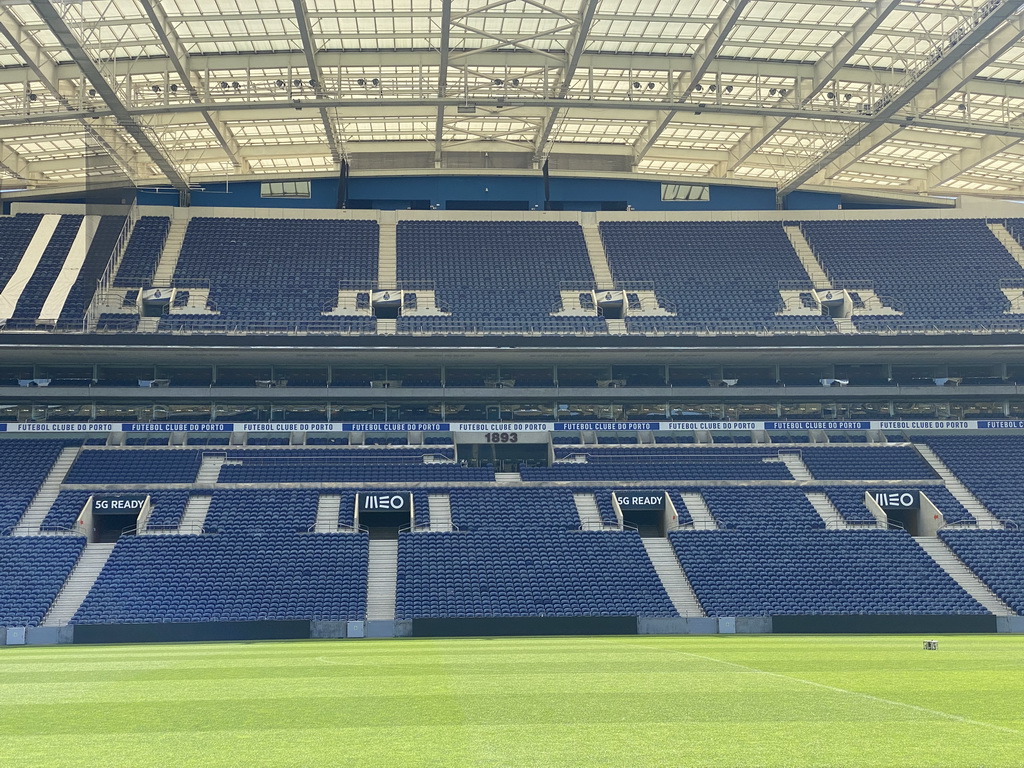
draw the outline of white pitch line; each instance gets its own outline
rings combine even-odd
[[[854,696],[881,703],[906,708],[957,722],[984,727],[1018,735],[1024,735],[1024,731],[957,715],[908,703],[876,696],[779,673],[772,672],[749,666],[716,658],[670,648],[664,648],[632,643],[613,643],[617,645],[625,645],[652,650],[658,650],[708,661],[774,678],[795,682],[805,685]]]

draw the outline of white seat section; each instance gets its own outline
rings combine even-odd
[[[37,319],[38,324],[55,324],[59,318],[72,288],[77,280],[100,222],[101,216],[83,216],[82,221],[66,257],[45,301]]]
[[[46,214],[42,218],[14,273],[0,293],[0,322],[5,322],[11,318],[28,282],[34,273],[45,250],[49,243],[61,217],[60,215]]]

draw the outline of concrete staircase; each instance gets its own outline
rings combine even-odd
[[[161,256],[158,263],[152,282],[153,287],[168,287],[172,286],[172,280],[180,254],[188,224],[188,215],[185,211],[182,215],[176,215],[171,221]]]
[[[516,483],[521,482],[521,476],[519,472],[495,472],[495,479],[497,483]]]
[[[369,545],[368,580],[367,585],[367,620],[394,620],[395,616],[397,577],[398,540],[370,540]]]
[[[428,494],[429,527],[431,531],[451,531],[453,527],[452,521],[449,494]]]
[[[576,508],[581,524],[582,530],[604,530],[604,525],[601,518],[600,512],[593,494],[587,493],[574,493],[573,496]]]
[[[212,495],[200,494],[191,494],[187,502],[179,528],[179,534],[201,534],[212,499]]]
[[[832,287],[830,280],[821,266],[804,236],[801,229],[798,225],[786,225],[784,229],[815,289],[828,289]]]
[[[1017,262],[1024,269],[1024,249],[1002,223],[987,223],[989,229]]]
[[[76,613],[90,591],[107,561],[116,543],[88,543],[42,622],[42,626],[59,626],[66,625]]]
[[[606,319],[605,321],[610,335],[626,335],[628,332],[627,326],[625,320],[619,319]]]
[[[693,521],[693,527],[697,530],[717,530],[718,526],[717,522],[708,508],[702,495],[698,492],[683,492],[681,495],[682,500]]]
[[[800,453],[786,452],[779,453],[779,460],[788,468],[794,479],[800,482],[812,482],[813,478],[809,470],[803,461]]]
[[[811,504],[825,523],[827,529],[846,529],[851,527],[842,516],[828,497],[824,492],[807,492],[805,495]]]
[[[395,212],[382,212],[379,224],[379,248],[377,284],[381,289],[397,287],[397,226]]]
[[[216,483],[219,477],[220,471],[226,459],[226,453],[204,453],[201,460],[201,464],[197,474],[196,481],[197,484],[209,484]]]
[[[1015,615],[1013,610],[985,585],[947,545],[939,537],[925,536],[923,537],[914,537],[915,541],[928,553],[930,557],[966,591],[990,612],[998,616]]]
[[[706,615],[701,606],[684,571],[681,567],[670,542],[664,538],[644,538],[643,543],[649,557],[669,597],[680,616],[687,617],[702,617]]]
[[[328,533],[337,532],[339,525],[339,519],[341,500],[341,494],[320,494],[318,504],[314,531],[318,533]]]
[[[613,288],[614,284],[607,256],[596,220],[591,223],[587,223],[582,226],[584,238],[596,284],[596,288],[601,289]]]
[[[858,333],[859,331],[851,318],[832,318],[836,327],[840,333],[849,334]]]
[[[30,503],[21,519],[12,532],[16,536],[33,536],[40,534],[39,528],[49,512],[60,491],[60,486],[79,453],[80,447],[65,447],[51,468],[40,488]]]
[[[1003,529],[1003,525],[965,485],[960,481],[933,450],[927,445],[915,443],[914,447],[936,472],[943,481],[947,489],[978,522],[978,528],[997,529]]]

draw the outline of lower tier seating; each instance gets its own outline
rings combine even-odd
[[[73,620],[74,624],[304,620],[357,620],[365,617],[368,537],[360,534],[314,534],[264,533],[259,535],[225,534],[195,536],[137,536],[119,540],[99,578]]]
[[[985,530],[967,531],[940,531],[940,537],[988,587],[1016,612],[1024,614],[1024,531]]]
[[[647,556],[639,535],[629,532],[573,532],[549,530],[542,533],[491,530],[485,532],[400,534],[396,618],[404,619],[427,617],[543,616],[673,616],[677,615]]]
[[[36,626],[41,622],[82,552],[86,540],[81,537],[0,537],[0,626]]]
[[[670,533],[669,538],[701,604],[709,616],[737,616],[807,614],[983,614],[987,611],[950,578],[905,532],[876,530],[862,531],[820,531],[792,529],[784,533],[753,531],[690,531]]]

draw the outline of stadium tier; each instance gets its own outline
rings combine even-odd
[[[120,446],[100,447],[110,436],[55,440],[26,437],[0,441],[14,496],[0,545],[0,617],[9,627],[286,621],[340,622],[628,616],[665,619],[814,615],[988,615],[1021,610],[1022,546],[1018,532],[1002,530],[1000,499],[978,488],[973,464],[957,463],[957,455],[970,455],[993,476],[1014,466],[1015,437],[915,436],[912,445],[807,444],[798,451],[761,445],[648,444],[634,447],[552,444],[552,465],[522,469],[514,479],[489,467],[463,466],[464,441],[438,446],[325,444],[285,446],[251,434],[256,444],[192,446],[160,436],[124,439]],[[886,500],[921,496],[917,517],[901,515]],[[106,511],[124,509],[136,498],[133,514],[105,517]],[[937,474],[929,446],[946,461]]]
[[[1024,330],[1024,269],[1019,261],[1021,221],[958,218],[710,221],[598,220],[596,225],[567,220],[512,221],[413,217],[390,220],[201,215],[172,220],[165,216],[103,216],[18,214],[1,218],[0,315],[9,330],[156,332],[164,334],[463,335],[785,335],[1006,332]]]

